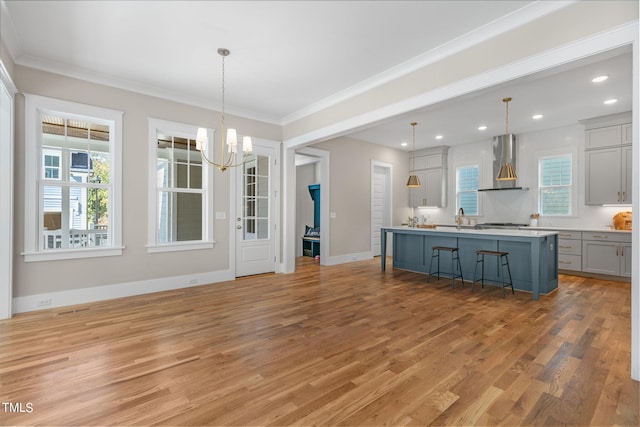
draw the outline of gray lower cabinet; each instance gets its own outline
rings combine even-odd
[[[469,282],[480,277],[480,268],[476,269],[477,257],[475,251],[479,249],[507,251],[514,289],[532,292],[537,300],[537,293],[546,294],[558,287],[558,271],[557,254],[554,248],[558,245],[556,235],[541,237],[518,237],[502,235],[485,235],[461,233],[452,228],[451,232],[431,232],[426,229],[393,230],[393,267],[418,272],[429,273],[430,269],[434,246],[458,247],[464,281]],[[488,284],[501,282],[502,270],[496,257],[485,257],[485,280]],[[453,266],[450,253],[442,252],[440,260],[440,271],[444,277],[451,275]],[[536,283],[531,272],[535,269],[534,254],[538,261],[538,277]],[[437,270],[434,264],[433,271]]]
[[[576,271],[582,271],[582,233],[578,231],[560,231],[558,234],[558,268],[563,270]]]
[[[631,237],[630,233],[604,233],[582,232],[582,271],[592,273],[610,275],[631,277],[631,271],[632,253],[631,250]]]

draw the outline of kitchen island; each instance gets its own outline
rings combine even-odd
[[[557,231],[538,231],[503,229],[491,229],[479,230],[467,228],[459,229],[452,227],[420,228],[411,228],[404,226],[382,227],[381,232],[381,263],[382,271],[386,270],[386,243],[389,232],[393,235],[393,267],[428,274],[433,246],[445,246],[458,247],[463,276],[467,282],[473,281],[476,264],[475,251],[481,249],[507,252],[513,280],[514,289],[533,293],[533,300],[538,300],[540,295],[547,294],[558,288],[558,272]],[[499,282],[499,265],[496,257],[485,257],[485,282],[495,283]],[[442,257],[440,266],[442,274],[451,275],[451,264],[446,257]]]

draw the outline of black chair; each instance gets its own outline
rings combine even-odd
[[[508,258],[508,252],[485,250],[476,250],[477,259],[474,271],[474,279],[471,285],[471,291],[473,292],[475,282],[476,282],[477,267],[479,262],[481,265],[481,284],[484,288],[484,257],[487,255],[492,256],[496,256],[499,258],[501,265],[500,275],[501,279],[502,299],[505,297],[504,289],[506,286],[510,286],[513,294],[515,294],[511,276]],[[509,282],[505,283],[504,267],[506,266],[509,280]]]
[[[432,271],[433,262],[434,258],[437,258],[437,270],[435,273],[439,280],[440,277],[440,251],[450,252],[451,256],[451,269],[452,289],[455,285],[455,278],[460,278],[462,283],[464,283],[459,255],[459,251],[457,247],[435,246],[432,249],[432,255],[430,263],[429,271],[429,275],[428,282],[430,282],[431,275],[433,274]],[[457,260],[458,274],[455,273],[455,268],[456,262]]]

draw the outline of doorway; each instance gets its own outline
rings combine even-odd
[[[279,149],[256,141],[253,145],[253,151],[248,157],[246,162],[236,169],[236,179],[237,187],[235,228],[236,264],[236,277],[273,272],[276,270],[279,206],[278,190],[279,186]]]
[[[381,256],[381,238],[380,231],[382,227],[391,225],[392,211],[391,212],[392,205],[392,165],[384,162],[372,161],[371,166],[371,250],[373,256]]]

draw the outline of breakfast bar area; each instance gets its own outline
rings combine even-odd
[[[393,268],[402,269],[429,274],[430,263],[432,258],[432,247],[439,246],[458,248],[458,254],[465,283],[470,283],[474,280],[476,264],[476,251],[481,250],[508,252],[508,255],[514,290],[531,292],[534,300],[538,300],[540,295],[548,294],[558,288],[558,267],[557,232],[502,229],[488,229],[482,230],[467,228],[444,227],[428,228],[412,228],[404,226],[397,227],[385,227],[381,229],[381,267],[384,272],[386,268],[386,255],[387,237],[390,233],[393,237]],[[485,260],[484,282],[500,283],[500,265],[497,258],[490,257]],[[440,270],[443,276],[452,276],[452,263],[444,257],[440,264]]]

